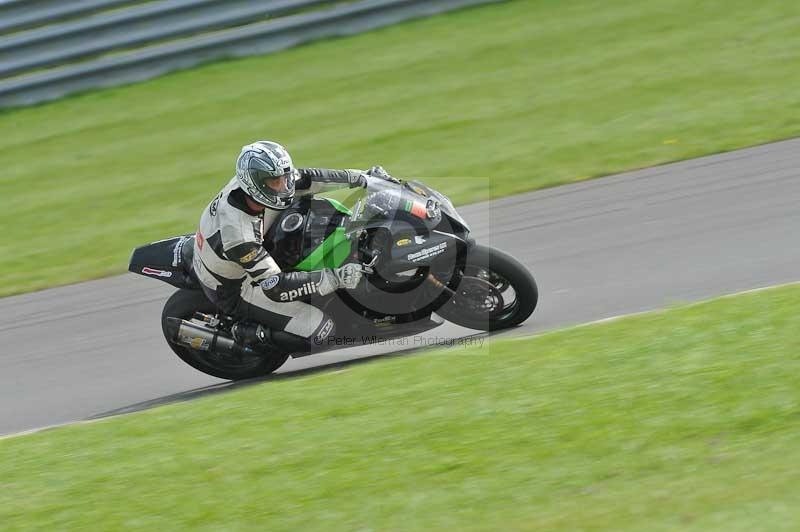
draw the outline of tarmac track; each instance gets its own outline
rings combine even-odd
[[[800,139],[796,139],[521,195],[461,208],[477,240],[512,253],[532,270],[540,286],[540,305],[530,321],[507,334],[525,334],[770,285],[800,280]],[[186,399],[236,386],[204,375],[185,365],[170,352],[161,335],[159,321],[161,306],[172,290],[168,285],[130,274],[0,300],[0,435]],[[469,335],[473,332],[447,324],[407,343],[346,349],[288,362],[280,372],[285,375],[389,352],[422,347],[427,343]]]

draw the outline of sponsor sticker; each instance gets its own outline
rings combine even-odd
[[[399,247],[406,246],[411,244],[411,240],[407,238],[404,238],[397,241],[396,244]]]
[[[255,259],[259,252],[258,248],[250,252],[243,256],[239,259],[240,263],[245,264],[250,262],[254,259]]]
[[[182,250],[186,242],[190,238],[186,237],[182,237],[176,244],[173,251],[173,258],[172,267],[178,267],[181,260],[181,256]]]
[[[209,212],[212,217],[216,216],[218,209],[218,205],[220,200],[222,196],[221,192],[211,203],[209,207]]]
[[[269,290],[275,287],[278,283],[280,279],[279,275],[275,275],[267,279],[262,282],[262,286],[263,290]]]
[[[411,262],[420,262],[439,255],[445,252],[449,243],[445,241],[432,247],[423,249],[419,251],[412,253],[407,256],[407,260]]]
[[[172,277],[173,273],[172,271],[168,271],[157,269],[146,267],[142,268],[142,273],[148,275],[160,277],[168,278]]]
[[[397,318],[393,315],[388,315],[381,318],[377,318],[373,319],[373,324],[377,327],[383,327],[391,325],[395,323]]]
[[[309,282],[296,289],[289,290],[284,292],[281,292],[279,298],[281,302],[290,302],[300,297],[308,296],[317,293],[317,286],[314,282]]]
[[[190,346],[194,349],[205,349],[209,346],[207,340],[201,337],[194,337],[190,342]]]
[[[411,186],[411,189],[416,193],[424,197],[428,196],[427,192],[425,190],[418,186]]]
[[[332,319],[328,319],[323,325],[320,330],[316,338],[317,341],[323,340],[329,336],[333,329],[333,323]]]
[[[415,235],[414,238],[415,244],[421,244],[425,243],[426,239],[422,236],[418,235]]]

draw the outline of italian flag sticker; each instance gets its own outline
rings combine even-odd
[[[426,208],[422,203],[418,202],[414,202],[407,200],[405,201],[404,210],[409,212],[413,215],[420,218],[426,218]]]

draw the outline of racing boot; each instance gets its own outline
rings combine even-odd
[[[238,322],[231,327],[231,332],[236,343],[245,347],[250,347],[260,351],[267,349],[274,351],[279,350],[273,341],[271,331],[260,324],[249,322]]]

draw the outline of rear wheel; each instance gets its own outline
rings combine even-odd
[[[168,316],[190,321],[196,312],[208,314],[214,314],[218,312],[216,308],[205,296],[201,291],[181,289],[174,293],[167,301],[163,309],[161,320],[163,333],[171,349],[185,362],[196,369],[207,374],[223,379],[232,380],[239,380],[259,377],[272,373],[284,364],[289,356],[285,354],[278,354],[259,356],[239,356],[211,351],[196,350],[171,341],[167,321]]]
[[[511,256],[498,250],[484,246],[476,245],[470,251],[463,269],[463,274],[453,296],[436,312],[444,318],[458,325],[474,329],[490,331],[505,329],[518,325],[530,317],[538,302],[538,289],[534,278],[524,265]]]

